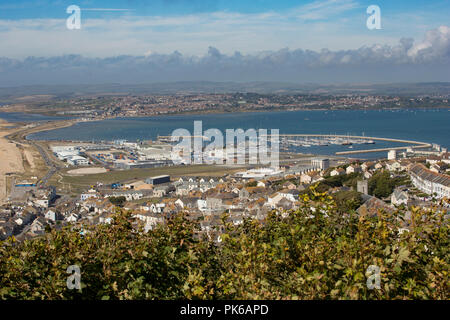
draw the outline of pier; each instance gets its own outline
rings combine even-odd
[[[384,148],[372,149],[356,150],[336,152],[335,155],[344,155],[365,153],[384,152],[391,150],[404,150],[409,148],[413,149],[428,148],[432,147],[432,144],[424,142],[409,140],[389,138],[372,137],[366,136],[343,135],[321,134],[279,134],[279,139],[298,138],[315,138],[334,139],[338,139],[347,140],[347,143],[350,139],[357,140],[365,140],[369,143],[373,143],[373,141],[381,141],[392,142],[396,143],[407,144],[407,146]],[[163,141],[171,141],[172,136],[158,136],[158,140]],[[189,136],[184,137],[177,137],[180,138],[189,138]],[[270,137],[270,134],[262,136]],[[200,136],[197,138],[205,138],[204,136]],[[195,136],[190,136],[191,138],[195,138]]]
[[[410,148],[414,149],[423,148],[427,148],[432,147],[432,144],[427,143],[418,141],[398,139],[388,138],[372,137],[364,136],[342,135],[311,134],[280,134],[279,137],[282,138],[292,138],[297,137],[310,138],[327,138],[331,139],[335,138],[344,139],[356,139],[378,141],[383,141],[399,143],[408,144],[408,146],[385,148],[371,149],[359,150],[343,151],[334,153],[337,155],[342,155],[355,154],[377,152],[382,152],[392,150],[404,150]]]

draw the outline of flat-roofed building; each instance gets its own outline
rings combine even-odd
[[[157,185],[165,183],[169,183],[170,181],[170,176],[168,175],[160,175],[162,176],[157,176],[148,178],[144,181],[148,184]]]
[[[316,169],[325,170],[329,168],[330,164],[330,163],[329,159],[325,158],[315,158],[311,160],[311,164],[314,169]]]

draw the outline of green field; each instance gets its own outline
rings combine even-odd
[[[64,184],[69,184],[74,187],[78,187],[82,186],[87,187],[96,184],[97,182],[101,182],[105,184],[109,184],[115,182],[120,182],[143,179],[148,177],[160,175],[169,175],[173,177],[186,176],[223,176],[224,174],[231,173],[241,170],[246,167],[230,167],[211,165],[195,165],[191,166],[178,166],[158,168],[142,169],[135,169],[120,171],[113,171],[97,174],[78,176],[71,176],[65,175],[62,171],[63,179],[60,181]]]

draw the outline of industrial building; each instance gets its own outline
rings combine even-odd
[[[145,183],[155,185],[157,185],[165,183],[169,183],[170,181],[170,176],[168,175],[160,175],[162,176],[158,176],[147,178],[145,181]]]
[[[72,165],[77,166],[82,166],[89,165],[89,161],[85,158],[81,156],[75,155],[76,156],[72,156],[68,158],[67,157],[67,162]]]
[[[314,169],[316,169],[325,170],[329,168],[330,164],[330,163],[329,159],[325,158],[315,158],[311,160],[311,164]]]
[[[146,168],[154,168],[159,167],[170,166],[174,163],[170,160],[161,160],[159,161],[142,161],[128,162],[130,161],[124,162],[117,162],[119,161],[114,162],[114,167],[118,169],[129,170],[129,169]]]

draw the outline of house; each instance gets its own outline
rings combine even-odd
[[[442,162],[437,162],[433,164],[430,165],[430,170],[437,173],[445,173],[449,166],[447,163],[440,161]]]
[[[312,184],[310,183],[312,183],[312,179],[311,175],[307,174],[302,174],[300,177],[300,183]]]
[[[67,222],[72,223],[77,222],[81,217],[80,215],[74,212],[71,213],[67,216],[66,216],[64,220]]]
[[[110,193],[105,193],[104,197],[107,198],[114,197],[112,198],[123,197],[127,200],[125,201],[130,201],[143,199],[144,195],[142,191],[128,190],[126,191],[114,191]]]
[[[197,203],[198,198],[183,198],[182,201],[184,205],[183,207],[187,209],[193,210],[198,208]]]
[[[100,224],[111,224],[113,221],[113,215],[110,213],[102,213],[99,217],[98,221],[99,221]]]
[[[276,193],[268,198],[267,203],[272,209],[276,209],[275,208],[280,206],[280,204],[287,203],[283,200],[286,200],[290,202],[294,202],[295,200],[296,199],[292,200],[294,196],[290,195],[287,199],[285,195],[285,194]]]
[[[165,223],[164,222],[164,217],[160,216],[161,215],[156,215],[153,213],[137,213],[133,215],[133,218],[137,219],[143,222],[144,224],[144,232],[146,233],[154,228],[156,225]]]
[[[437,173],[427,169],[424,165],[420,164],[415,164],[410,168],[409,172],[413,185],[420,190],[430,195],[435,194],[437,198],[450,197],[450,177],[449,175]]]
[[[439,173],[441,171],[439,166],[435,163],[435,164],[430,165],[430,171],[432,171],[436,173]]]
[[[35,193],[34,198],[35,196],[34,202],[36,206],[44,208],[48,208],[51,203],[53,202],[56,197],[56,194],[55,187],[51,187],[53,186],[43,189],[39,189],[35,191]]]
[[[324,179],[320,174],[316,173],[317,174],[312,175],[311,179],[311,183],[314,183],[324,180]]]
[[[192,189],[190,187],[188,183],[183,183],[176,186],[176,195],[181,196],[187,196]]]
[[[91,189],[87,191],[89,192],[82,193],[80,196],[81,201],[84,201],[88,199],[95,198],[100,198],[101,196],[95,189]]]
[[[360,166],[355,164],[351,164],[353,165],[349,165],[346,169],[346,174],[349,174],[362,172],[362,170]]]
[[[391,203],[394,205],[398,205],[396,206],[403,204],[403,205],[407,205],[409,197],[407,192],[402,190],[398,188],[396,188],[392,194],[391,197]]]
[[[243,224],[244,220],[243,215],[241,214],[237,214],[232,216],[231,215],[230,219],[234,226],[235,224],[235,226]]]
[[[157,213],[162,213],[166,204],[164,203],[158,203],[154,204],[155,203],[151,204],[148,211],[149,211],[156,214]]]
[[[402,159],[404,160],[400,160],[400,170],[403,171],[404,171],[408,170],[411,165],[412,165],[410,161],[408,160]]]
[[[1,241],[5,240],[9,237],[13,236],[14,232],[14,228],[11,224],[7,223],[6,223],[0,226],[0,239]]]
[[[436,156],[428,156],[426,159],[426,163],[433,164],[434,164],[441,161],[442,159],[442,157]]]
[[[31,225],[30,230],[31,233],[35,235],[45,234],[45,228],[47,224],[47,222],[44,217],[39,217],[35,219]]]
[[[293,202],[290,200],[286,198],[282,198],[276,205],[276,207],[285,210],[291,210],[293,207]],[[283,212],[282,216],[283,215],[285,217]]]
[[[377,162],[374,167],[375,167],[375,170],[378,170],[384,168],[384,163],[382,162]]]
[[[373,217],[379,215],[380,211],[385,211],[383,212],[391,213],[394,211],[392,207],[387,204],[383,201],[377,198],[372,196],[373,197],[370,197],[356,210],[359,215],[365,215]]]
[[[337,168],[333,169],[330,173],[330,176],[336,176],[345,175],[346,173],[346,171],[342,168]]]
[[[203,212],[210,214],[214,212],[220,212],[224,210],[224,208],[223,199],[216,197],[208,197],[205,202],[205,206]]]
[[[279,191],[279,195],[280,195],[285,198],[292,202],[294,202],[297,200],[298,200],[299,191],[297,190],[288,190],[284,189],[284,190]]]
[[[151,230],[152,230],[159,224],[163,224],[164,222],[164,218],[160,216],[148,216],[144,228],[144,232],[146,233]]]
[[[37,216],[37,211],[35,208],[31,207],[26,207],[24,210],[17,213],[14,218],[20,218],[22,222],[21,224],[26,225],[30,224]]]
[[[363,175],[365,179],[370,179],[373,175],[371,172],[367,171],[363,173],[365,174]]]
[[[184,208],[184,203],[181,199],[177,199],[179,200],[176,200],[174,204],[180,207],[180,208]]]
[[[372,162],[364,162],[361,166],[361,168],[363,171],[374,170],[375,168],[375,164]]]
[[[390,171],[399,171],[401,169],[401,165],[399,161],[393,160],[391,160],[386,163],[386,168]]]
[[[244,200],[248,199],[250,194],[248,190],[245,188],[241,188],[243,189],[239,190],[239,199]]]
[[[153,196],[156,197],[160,197],[158,198],[164,197],[167,193],[167,189],[162,187],[158,187],[153,190]]]
[[[283,188],[291,190],[296,189],[296,185],[289,181],[285,182],[282,186],[283,186]]]
[[[55,222],[58,220],[59,220],[60,216],[56,211],[56,210],[51,209],[47,211],[46,211],[44,215],[45,219]]]

